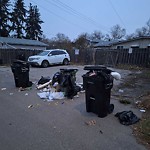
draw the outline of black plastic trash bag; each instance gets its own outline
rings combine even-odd
[[[43,84],[50,81],[52,79],[49,77],[45,77],[41,76],[40,81],[39,79],[38,84]]]
[[[52,84],[53,86],[55,82],[58,82],[60,85],[62,83],[63,77],[62,73],[58,72],[56,72],[53,77],[52,80]]]
[[[140,119],[131,111],[122,111],[124,112],[119,112],[115,114],[116,118],[117,116],[121,124],[125,125],[129,125],[137,123]]]

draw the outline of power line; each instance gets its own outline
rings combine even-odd
[[[59,6],[63,7],[61,8],[64,9],[68,11],[70,13],[71,11],[72,14],[77,16],[83,19],[85,20],[83,21],[85,21],[92,24],[93,25],[99,28],[104,28],[102,29],[108,32],[108,30],[106,29],[107,28],[97,23],[96,21],[89,17],[83,14],[82,14],[69,6],[66,4],[58,0],[51,0],[59,5],[56,6],[60,5]],[[48,2],[50,2],[49,0]]]
[[[121,23],[122,23],[125,28],[126,28],[126,24],[125,26],[124,22],[115,8],[111,0],[108,0],[108,1],[110,4],[115,13],[119,19]]]
[[[72,22],[61,16],[56,14],[56,13],[53,12],[46,8],[41,5],[40,5],[36,2],[35,2],[32,0],[31,0],[32,2],[40,7],[45,11],[47,11],[47,12],[52,14],[60,19],[69,23],[75,26],[79,26],[77,27],[81,28],[85,30],[85,26],[84,28],[81,26]]]
[[[59,8],[67,13],[71,14],[69,13],[73,13],[60,6],[56,4],[49,1],[46,2],[53,4],[52,5],[57,7],[58,8]],[[74,13],[73,15],[75,15]],[[82,21],[84,21],[83,19]]]

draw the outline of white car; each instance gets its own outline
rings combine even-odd
[[[49,66],[49,65],[56,64],[61,64],[68,65],[70,61],[70,57],[67,51],[62,49],[53,49],[49,50],[45,50],[38,54],[38,55],[31,56],[28,58],[28,62],[32,65],[30,66],[41,66],[45,68]]]

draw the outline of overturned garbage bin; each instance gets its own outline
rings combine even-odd
[[[75,84],[76,78],[76,71],[77,73],[78,69],[60,69],[60,72],[55,73],[52,80],[52,85],[56,82],[58,82],[59,86],[60,84],[61,90],[61,91],[65,93],[65,95],[64,96],[70,99],[71,99],[76,95],[79,90],[78,88],[80,87],[76,86],[76,82]]]
[[[113,78],[110,73],[111,73],[111,70],[108,69],[104,66],[97,65],[97,66],[92,65],[90,66],[85,66],[84,69],[89,71],[81,77],[83,77],[83,86],[85,90],[86,104],[86,111],[88,112],[92,112],[98,114],[98,117],[102,117],[101,118],[105,117],[109,114],[113,112],[114,106],[113,104],[110,104],[110,100],[111,90],[113,86]]]
[[[29,81],[29,65],[30,67],[29,63],[21,60],[16,60],[11,64],[11,68],[14,75],[15,85],[17,87],[24,87],[22,88],[30,87],[32,84],[33,83]]]
[[[60,73],[61,72],[63,77],[62,80],[61,84],[62,90],[63,91],[65,92],[65,97],[72,99],[75,95],[77,95],[78,90],[75,82],[76,80],[76,74],[78,70],[79,69],[60,69]]]

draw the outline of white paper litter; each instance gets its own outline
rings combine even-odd
[[[44,92],[40,93],[37,93],[38,96],[42,99],[47,99],[49,97],[49,93],[51,92]]]
[[[49,100],[58,99],[64,99],[64,93],[62,92],[52,92],[51,94],[50,92],[49,99]]]
[[[120,90],[119,88],[119,92],[122,93],[125,91],[121,89]]]
[[[145,114],[146,110],[142,109],[140,109],[140,112],[144,112]]]
[[[6,88],[1,88],[2,91],[6,90]]]
[[[57,99],[64,99],[64,93],[62,92],[40,92],[42,93],[37,93],[38,96],[42,99],[47,99],[47,101],[51,101]]]

